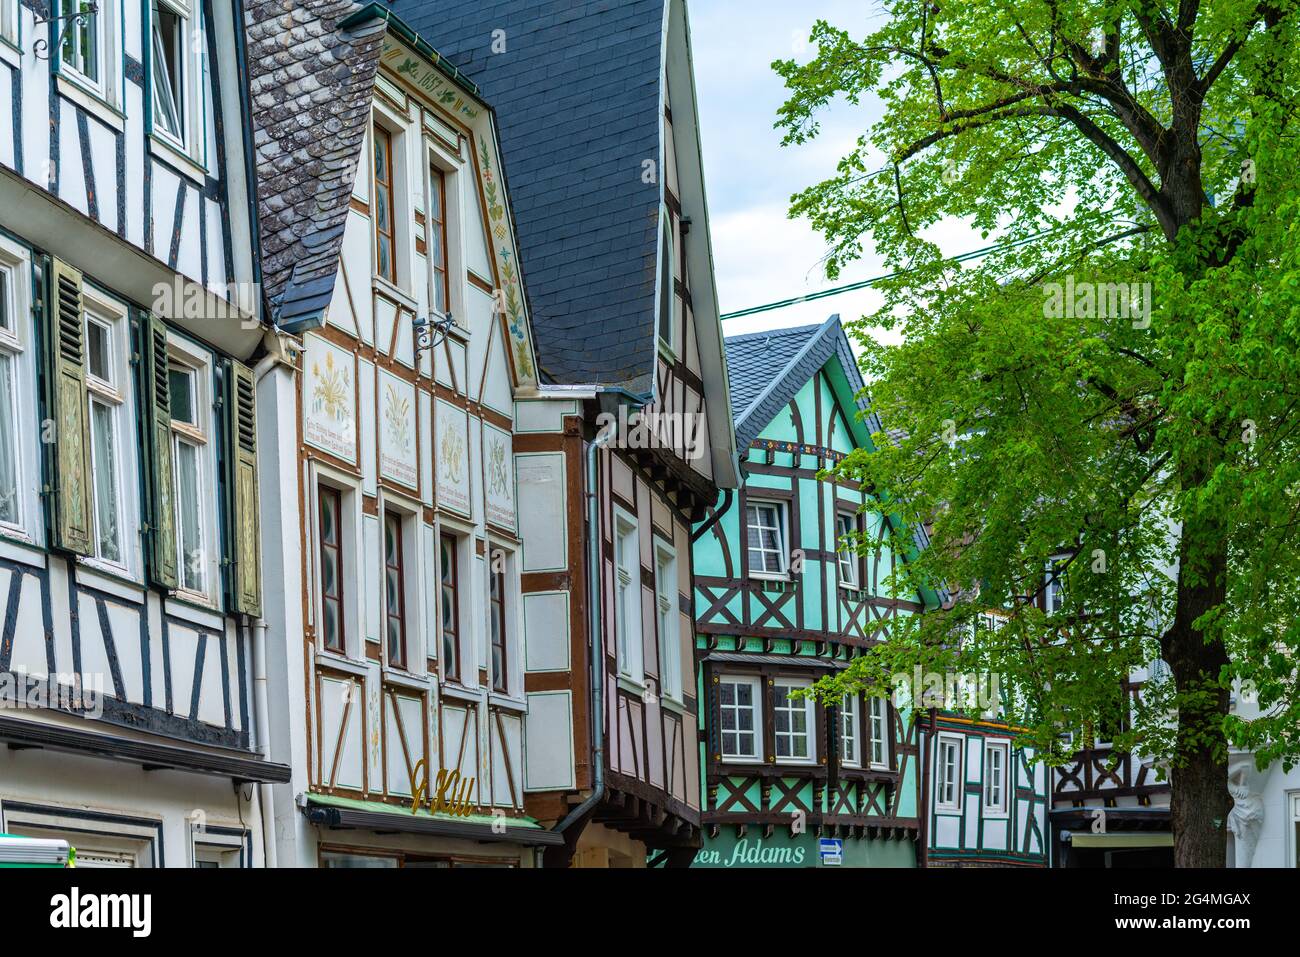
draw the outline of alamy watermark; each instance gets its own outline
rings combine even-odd
[[[1076,283],[1073,276],[1067,276],[1065,283],[1044,283],[1044,318],[1102,318],[1131,320],[1134,329],[1148,329],[1151,322],[1152,294],[1151,283],[1097,283],[1086,281]]]
[[[42,677],[30,676],[21,670],[0,673],[0,709],[37,710],[57,710],[97,719],[103,715],[104,677],[101,673],[76,674],[60,673]]]
[[[952,671],[943,672],[925,671],[917,664],[910,673],[900,672],[891,675],[892,697],[894,707],[933,708],[950,711],[961,710],[977,710],[983,713],[996,711],[1001,706],[1001,677],[996,673],[956,672]]]
[[[606,441],[612,448],[636,450],[661,449],[678,453],[690,461],[697,461],[705,452],[703,439],[704,422],[702,413],[630,410],[621,406],[618,413],[604,412],[597,416],[598,436],[610,436]]]

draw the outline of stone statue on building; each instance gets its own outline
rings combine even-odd
[[[1227,787],[1234,803],[1228,816],[1227,825],[1235,840],[1235,867],[1246,868],[1251,866],[1264,818],[1264,806],[1260,795],[1251,791],[1248,782],[1248,771],[1243,767],[1232,774]]]

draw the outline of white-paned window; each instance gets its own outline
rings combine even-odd
[[[152,0],[150,15],[150,65],[152,90],[153,132],[189,155],[196,154],[201,131],[199,80],[202,70],[203,37],[195,0]]]
[[[65,19],[58,24],[64,29],[60,58],[62,69],[71,71],[96,90],[102,92],[106,89],[106,55],[112,35],[110,27],[114,13],[112,0],[59,0],[59,12]],[[97,5],[97,12],[90,12]]]
[[[83,289],[85,321],[86,376],[90,430],[94,528],[93,554],[96,559],[129,573],[135,565],[135,530],[137,526],[134,497],[136,468],[133,416],[129,400],[131,393],[129,363],[130,350],[128,320],[125,308],[100,296],[88,286]]]
[[[180,349],[173,340],[174,351],[169,357],[169,381],[177,545],[178,591],[207,602],[214,594],[217,543],[215,510],[216,496],[212,451],[214,435],[210,389],[211,368],[199,354]]]
[[[16,44],[18,39],[19,0],[0,0],[0,38]]]
[[[962,738],[940,735],[937,740],[935,768],[936,786],[936,806],[937,810],[956,811],[961,810]]]
[[[870,697],[869,706],[870,763],[873,768],[884,769],[889,768],[889,726],[887,700],[883,697]]]
[[[618,510],[615,514],[614,525],[615,589],[614,604],[618,667],[621,675],[639,683],[644,677],[642,623],[640,605],[641,584],[639,539],[636,518]]]
[[[861,767],[859,695],[855,694],[846,694],[842,700],[840,710],[841,736],[841,764],[848,767]]]
[[[779,678],[774,682],[773,699],[775,742],[775,754],[779,760],[803,763],[811,762],[816,758],[813,735],[815,717],[814,702],[811,697],[793,697],[794,693],[810,688],[810,682],[800,679]]]
[[[859,573],[860,559],[852,544],[852,536],[857,528],[857,516],[847,513],[837,513],[836,518],[836,528],[839,582],[843,587],[858,588],[860,584],[860,577]]]
[[[1064,584],[1065,571],[1064,564],[1068,560],[1064,557],[1058,557],[1049,562],[1045,574],[1044,610],[1048,614],[1054,614],[1060,611],[1064,604]]]
[[[675,554],[672,549],[661,543],[656,543],[656,619],[661,651],[661,679],[663,696],[675,701],[681,702],[683,681],[679,627],[678,591]]]
[[[1300,793],[1292,792],[1288,795],[1289,811],[1289,818],[1290,852],[1288,856],[1287,866],[1293,868],[1300,868]]]
[[[720,729],[723,758],[733,760],[761,760],[760,715],[760,687],[757,677],[720,676],[719,687]]]
[[[20,365],[23,350],[19,334],[16,295],[19,273],[14,263],[0,262],[0,526],[21,529],[24,520],[20,492],[23,476],[19,419]]]
[[[746,506],[748,563],[750,574],[779,576],[785,574],[788,565],[786,543],[785,506],[779,503],[769,502],[751,502]]]
[[[1007,778],[1009,759],[1009,747],[1007,743],[987,742],[985,746],[984,787],[984,811],[993,814],[1006,814],[1008,810],[1008,801]]]
[[[35,350],[31,348],[33,332],[31,320],[31,265],[25,249],[0,237],[0,532],[32,542],[39,542],[42,525],[38,490],[40,453],[36,388]]]

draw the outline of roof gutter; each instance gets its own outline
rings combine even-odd
[[[339,22],[338,29],[347,30],[360,23],[376,19],[385,21],[396,35],[427,59],[459,87],[482,102],[482,96],[476,84],[414,31],[410,26],[388,8],[373,1]]]

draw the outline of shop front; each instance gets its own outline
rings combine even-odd
[[[693,867],[726,869],[836,867],[863,868],[915,868],[915,848],[910,836],[901,838],[862,836],[821,837],[812,833],[793,834],[776,830],[765,836],[762,828],[752,828],[742,833],[739,828],[722,828],[716,837],[706,837],[693,862]]]

